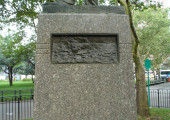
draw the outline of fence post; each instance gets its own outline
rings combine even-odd
[[[158,91],[158,108],[160,108],[159,101],[159,88]]]
[[[3,102],[3,91],[1,91],[1,102]]]
[[[15,102],[17,99],[17,91],[16,90],[14,91],[15,97]]]
[[[22,96],[21,95],[21,90],[19,90],[19,91],[18,104],[18,120],[20,120],[20,101]]]
[[[1,92],[1,96],[2,108],[2,120],[4,119],[4,114],[3,116],[4,112],[3,103],[4,99],[3,94],[4,94],[2,90]]]
[[[22,99],[21,90],[20,88],[19,92],[19,96],[20,100]]]
[[[33,99],[33,89],[31,89],[31,99]]]

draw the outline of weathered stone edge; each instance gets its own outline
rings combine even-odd
[[[96,13],[94,14],[99,13],[110,13],[121,14],[125,14],[125,11],[123,6],[103,6],[87,5],[82,5],[84,6],[76,5],[42,5],[43,11],[43,13]]]

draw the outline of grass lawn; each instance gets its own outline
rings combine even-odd
[[[0,81],[0,90],[13,90],[26,89],[33,89],[34,87],[34,83],[33,85],[32,81],[13,81],[13,86],[10,86],[8,81]]]
[[[151,117],[149,118],[144,118],[146,119],[142,118],[137,119],[139,120],[170,120],[170,109],[166,109],[156,108],[152,108],[150,109],[151,115]]]
[[[151,117],[149,118],[143,119],[145,118],[138,118],[138,120],[170,120],[170,109],[166,109],[156,108],[152,108],[150,109],[151,115]],[[30,120],[34,120],[32,119],[27,119]]]
[[[32,81],[13,81],[13,86],[10,86],[8,81],[0,81],[0,96],[14,96],[15,94],[15,93],[16,92],[17,97],[18,95],[19,97],[19,94],[23,96],[24,95],[31,95],[31,92],[33,91],[28,90],[30,91],[26,90],[22,90],[25,89],[33,89],[34,87],[34,83],[33,85]],[[13,91],[7,91],[9,90],[13,90]],[[20,94],[19,91],[19,90],[21,90]],[[3,90],[3,95],[2,93]],[[15,90],[17,91],[15,91],[14,91]]]

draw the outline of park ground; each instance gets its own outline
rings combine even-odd
[[[170,109],[166,109],[156,108],[152,108],[150,109],[151,115],[151,117],[147,118],[138,118],[138,120],[170,120]]]
[[[27,80],[29,81],[13,81],[13,86],[9,86],[9,82],[7,81],[0,81],[0,92],[1,96],[11,96],[18,95],[16,96],[23,95],[31,95],[33,94],[34,84],[33,85],[32,80]],[[23,92],[18,92],[21,90]],[[31,88],[32,90],[32,91],[30,90]],[[3,94],[2,92],[3,90]]]
[[[27,89],[33,89],[34,87],[34,85],[31,80],[27,81],[13,81],[13,86],[9,86],[9,82],[7,81],[0,81],[0,90],[14,90]]]
[[[170,120],[170,109],[166,109],[156,108],[152,108],[150,109],[151,115],[151,117],[147,118],[138,118],[138,120]],[[34,119],[30,119],[28,120],[32,120]]]

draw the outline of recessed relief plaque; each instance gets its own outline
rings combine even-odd
[[[51,36],[51,62],[54,63],[58,64],[73,63],[118,63],[118,39],[116,35],[55,35],[55,34]]]

